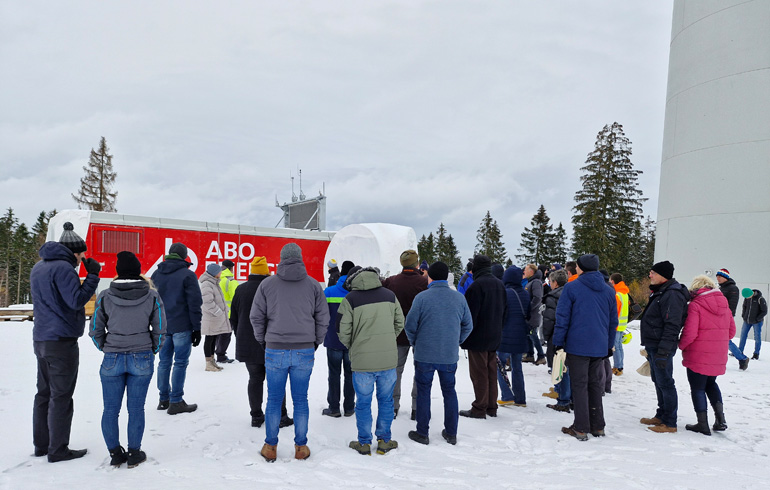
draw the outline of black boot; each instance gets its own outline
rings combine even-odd
[[[711,430],[709,429],[708,422],[707,412],[696,412],[698,423],[696,424],[688,424],[685,426],[686,430],[700,433],[709,436],[711,435]]]
[[[713,426],[713,431],[723,431],[728,428],[723,411],[723,406],[722,402],[718,402],[712,405],[715,413],[715,422]]]
[[[118,446],[108,451],[111,457],[110,465],[116,467],[120,467],[123,463],[127,461],[127,456],[125,451],[122,446]]]
[[[177,415],[175,414],[194,412],[197,408],[197,404],[188,404],[183,400],[179,402],[170,403],[167,413],[170,415]]]
[[[129,449],[127,455],[128,468],[133,468],[147,460],[145,452],[138,449]]]

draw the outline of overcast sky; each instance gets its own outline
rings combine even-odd
[[[640,171],[646,214],[656,215],[672,8],[672,1],[394,1],[197,1],[65,2],[4,0],[0,7],[0,203],[30,225],[41,210],[75,208],[70,194],[76,191],[91,149],[104,135],[114,157],[118,212],[273,227],[282,217],[274,202],[291,200],[290,175],[302,168],[304,193],[312,197],[326,184],[328,229],[335,230],[355,222],[390,222],[414,227],[418,237],[444,223],[459,245],[463,258],[471,256],[479,223],[488,209],[499,224],[510,256],[518,251],[521,233],[542,203],[553,221],[569,225],[581,168],[600,128],[618,120],[633,144],[633,162]]]

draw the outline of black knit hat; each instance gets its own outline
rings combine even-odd
[[[117,259],[116,270],[118,279],[141,279],[141,264],[137,257],[132,252],[126,251],[122,251],[117,254]]]
[[[593,254],[587,254],[580,256],[577,260],[577,265],[583,272],[587,272],[596,271],[599,269],[599,259],[597,255]]]
[[[355,264],[351,261],[347,260],[343,262],[340,270],[340,274],[343,275],[348,275],[350,271],[354,266]]]
[[[74,231],[74,225],[70,222],[65,222],[63,226],[64,230],[59,239],[59,243],[70,249],[74,253],[79,253],[87,251],[87,247],[85,241],[78,235]]]
[[[427,270],[428,271],[428,275],[432,280],[437,281],[447,280],[449,272],[448,266],[444,262],[438,261],[430,265]]]
[[[663,261],[657,263],[652,266],[651,270],[655,272],[668,280],[672,279],[674,274],[674,266],[671,262],[667,261]]]
[[[234,267],[234,262],[228,259],[225,259],[221,264],[222,268],[226,268],[232,271]]]
[[[186,259],[188,255],[188,249],[184,244],[180,242],[176,242],[171,245],[169,249],[169,254],[174,254],[178,255],[182,259]]]

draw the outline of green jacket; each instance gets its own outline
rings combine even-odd
[[[234,278],[233,272],[226,268],[222,268],[219,284],[224,296],[227,310],[227,317],[230,318],[231,305],[236,289],[239,284]]]
[[[378,274],[374,269],[366,268],[349,278],[351,292],[344,298],[338,310],[336,329],[341,343],[349,349],[352,371],[371,372],[382,371],[396,368],[398,361],[396,338],[404,327],[404,318],[402,310],[393,292],[383,287]]]

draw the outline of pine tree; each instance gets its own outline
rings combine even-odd
[[[435,260],[427,262],[430,264],[436,261],[441,261],[447,264],[449,271],[454,275],[455,285],[465,271],[460,254],[453,239],[452,235],[448,233],[443,223],[440,223],[436,236],[435,249]]]
[[[92,148],[87,166],[82,167],[86,175],[80,179],[80,187],[77,195],[72,194],[73,199],[77,202],[80,209],[88,209],[97,211],[116,212],[115,204],[117,192],[111,192],[117,175],[113,169],[112,160],[113,155],[109,154],[109,149],[106,144],[106,139],[101,137],[98,152]]]
[[[477,244],[474,250],[474,255],[480,254],[485,255],[491,259],[492,263],[506,263],[507,256],[505,248],[502,242],[502,235],[496,221],[492,219],[489,211],[488,211],[483,219],[477,232]]]
[[[11,298],[11,279],[13,276],[14,269],[13,265],[14,261],[14,239],[18,223],[18,219],[15,215],[13,209],[9,207],[5,215],[0,218],[0,306],[9,306]]]
[[[631,161],[631,142],[624,134],[622,125],[616,122],[611,125],[607,125],[598,133],[594,150],[588,154],[585,166],[580,169],[585,173],[581,176],[582,187],[575,195],[576,204],[573,208],[573,253],[577,256],[587,253],[594,253],[600,256],[602,268],[626,274],[630,265],[628,253],[633,245],[632,240],[642,214],[642,192],[638,187],[637,180],[641,171],[635,170]]]
[[[54,210],[49,212],[41,211],[36,221],[31,230],[32,236],[34,237],[35,245],[38,249],[45,243],[48,231],[48,226],[51,218],[56,214],[56,210]]]
[[[423,234],[418,242],[417,249],[418,255],[420,260],[425,260],[429,265],[435,261],[436,251],[436,246],[434,237],[432,231],[427,237]]]
[[[522,253],[515,256],[523,265],[528,263],[543,264],[550,263],[552,252],[549,247],[553,242],[553,228],[543,204],[531,220],[531,228],[525,228],[521,239],[520,250]]]
[[[568,257],[568,250],[566,230],[563,227],[561,221],[550,237],[550,242],[547,248],[548,248],[550,255],[549,263],[558,263],[564,265]]]

